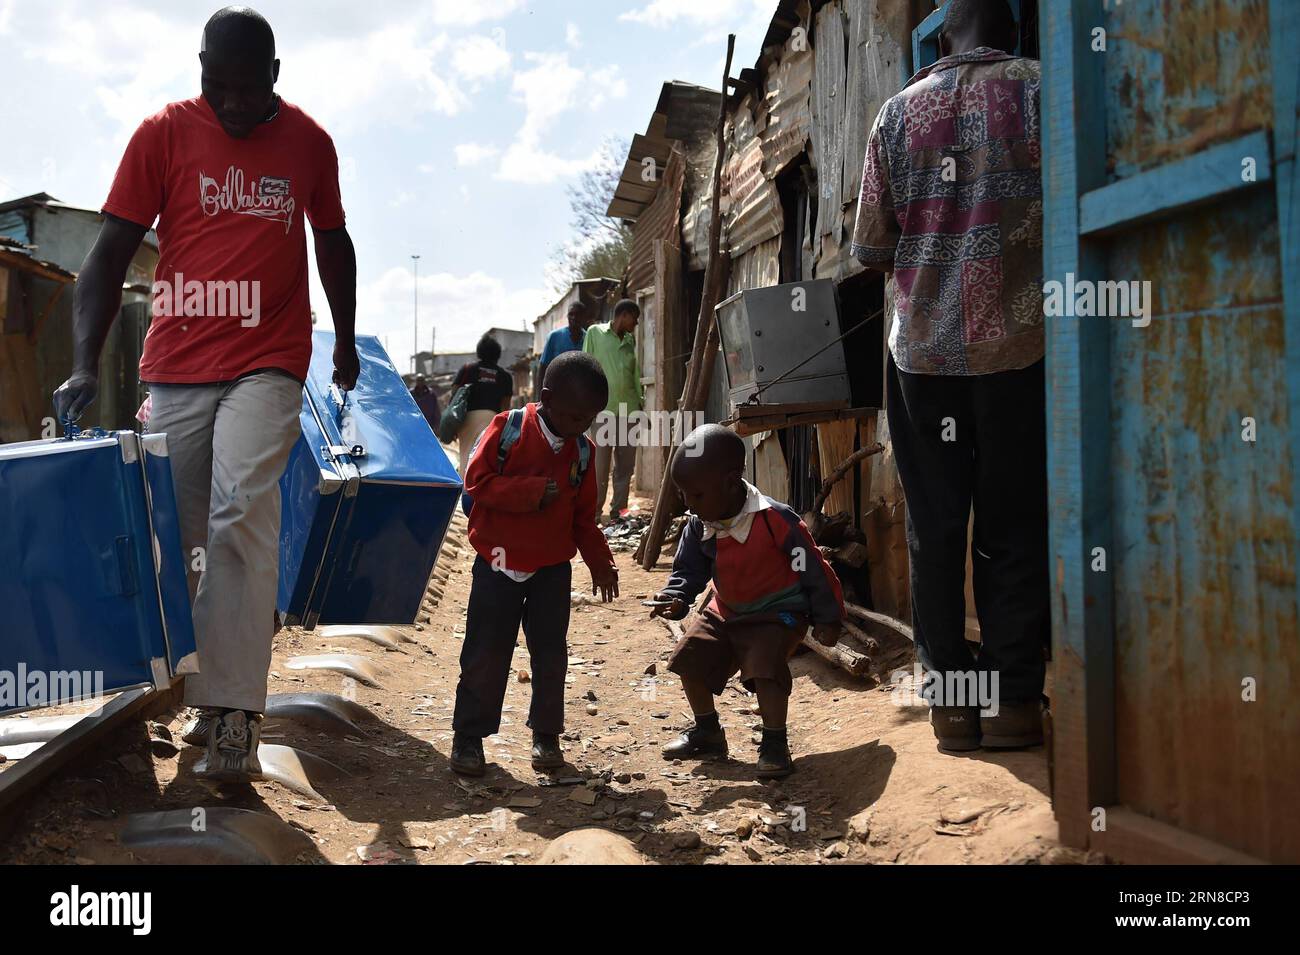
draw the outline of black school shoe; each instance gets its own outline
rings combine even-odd
[[[724,730],[720,727],[701,728],[697,723],[684,732],[675,740],[663,748],[662,755],[666,760],[681,759],[702,759],[725,758],[728,754],[728,748]]]
[[[761,778],[780,778],[790,775],[795,769],[788,745],[788,738],[785,732],[772,732],[765,729],[762,734],[756,768],[756,777]]]
[[[947,753],[959,753],[977,750],[981,747],[981,722],[979,708],[971,706],[936,706],[930,709],[930,720],[940,751]]]
[[[981,717],[979,721],[982,735],[982,744],[985,748],[998,749],[1010,749],[1040,745],[1044,742],[1042,706],[1040,701],[1001,704],[997,716]]]
[[[560,746],[558,734],[549,734],[534,732],[531,753],[531,760],[532,766],[535,770],[544,771],[563,768],[566,763]]]
[[[453,738],[452,749],[449,761],[450,768],[455,772],[462,775],[479,777],[485,774],[485,757],[481,739],[456,733]]]

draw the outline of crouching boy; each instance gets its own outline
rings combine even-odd
[[[758,695],[763,727],[756,772],[762,778],[787,776],[794,768],[787,741],[786,717],[792,682],[788,661],[811,623],[814,637],[826,646],[837,642],[844,610],[840,583],[798,515],[790,508],[765,496],[743,479],[745,446],[740,436],[718,425],[706,425],[691,432],[673,459],[671,475],[691,514],[681,536],[670,581],[657,597],[652,616],[681,619],[711,579],[714,587],[714,599],[696,615],[672,654],[668,668],[680,677],[695,724],[662,751],[665,759],[726,757],[728,745],[713,702],[738,671],[745,687]]]
[[[528,725],[533,730],[532,765],[542,771],[564,766],[558,735],[562,732],[571,585],[571,560],[578,551],[591,572],[593,589],[606,603],[618,596],[618,576],[609,547],[596,524],[596,481],[590,465],[593,448],[585,433],[607,402],[607,381],[597,361],[583,352],[568,352],[548,364],[539,402],[496,416],[478,441],[464,478],[471,505],[467,536],[477,555],[474,565],[453,721],[454,736],[450,764],[455,772],[476,776],[485,772],[482,738],[497,733],[519,628],[522,624],[530,658],[532,695]]]

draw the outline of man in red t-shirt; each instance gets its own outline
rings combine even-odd
[[[155,275],[153,311],[139,369],[151,395],[150,432],[167,433],[183,541],[190,563],[190,586],[200,671],[186,678],[186,702],[198,711],[184,738],[208,746],[194,772],[217,781],[243,782],[260,776],[257,749],[260,715],[264,711],[274,623],[280,511],[278,482],[299,432],[302,391],[311,351],[305,216],[312,226],[318,266],[337,332],[334,379],[342,388],[354,388],[359,369],[354,340],[356,264],[339,194],[337,158],[331,139],[311,118],[273,93],[279,69],[270,25],[248,8],[225,8],[206,23],[201,51],[202,97],[170,104],[140,125],[127,147],[103,210],[106,220],[76,282],[74,372],[53,396],[60,420],[74,421],[95,397],[100,352],[118,310],[125,269],[156,218],[160,256]]]

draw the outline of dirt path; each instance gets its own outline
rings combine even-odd
[[[325,640],[318,634],[289,628],[276,637],[270,692],[348,691],[339,674],[286,668],[294,655],[342,652],[364,655],[379,668],[381,688],[354,685],[356,700],[373,714],[361,737],[341,738],[287,724],[268,730],[263,742],[290,744],[328,760],[351,774],[316,786],[328,803],[317,802],[269,782],[235,794],[211,792],[184,775],[198,751],[182,746],[177,756],[141,725],[118,735],[95,764],[52,785],[0,849],[0,862],[133,862],[136,856],[117,841],[127,815],[145,811],[223,805],[272,813],[307,835],[314,848],[297,853],[299,863],[525,863],[536,860],[551,839],[572,828],[595,825],[622,832],[659,863],[835,862],[916,863],[1074,861],[1071,854],[1055,846],[1043,750],[955,757],[937,753],[922,707],[897,707],[888,688],[865,688],[809,653],[795,658],[789,733],[799,771],[784,781],[763,784],[753,780],[755,700],[734,684],[719,702],[734,757],[724,764],[666,764],[658,750],[689,722],[680,688],[663,666],[673,639],[661,622],[647,620],[638,600],[657,589],[667,572],[646,573],[620,553],[623,595],[615,604],[576,606],[571,624],[565,748],[571,767],[553,778],[539,777],[529,766],[528,695],[526,650],[518,647],[500,735],[485,742],[490,768],[483,781],[461,781],[446,766],[471,557],[462,541],[440,603],[427,623],[404,630],[415,641],[390,652],[359,639]],[[178,738],[181,713],[160,719]],[[577,564],[575,587],[590,579]]]

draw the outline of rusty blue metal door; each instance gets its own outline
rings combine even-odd
[[[1297,264],[1296,104],[1300,6],[1289,0],[1052,0],[1039,6],[1043,75],[1045,289],[1067,313],[1046,312],[1055,693],[1055,807],[1063,840],[1139,861],[1263,859],[1300,862],[1300,641],[1297,637],[1297,534],[1300,517],[1300,271]],[[1124,315],[1122,295],[1145,307]]]

